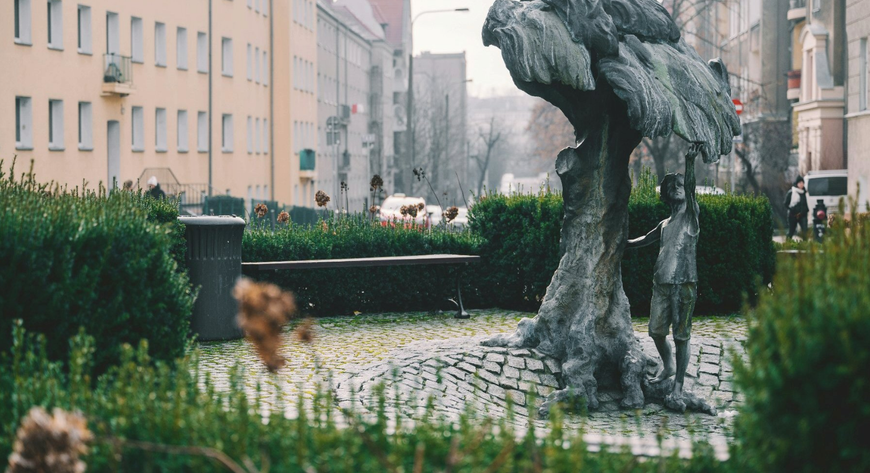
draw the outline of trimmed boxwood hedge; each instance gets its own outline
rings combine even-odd
[[[493,299],[499,306],[527,310],[537,310],[560,260],[559,243],[563,212],[561,194],[542,192],[536,195],[512,195],[490,194],[483,196],[470,212],[470,230],[484,239],[480,251],[488,266],[485,288],[494,292]],[[769,283],[774,270],[776,255],[772,241],[773,227],[769,201],[761,195],[699,195],[701,234],[698,246],[697,261],[699,278],[697,309],[706,313],[734,312],[740,309],[746,295],[753,302],[759,282]],[[652,245],[641,249],[625,251],[622,267],[623,284],[634,314],[643,316],[648,313],[652,290],[653,270],[660,246]],[[633,189],[629,204],[629,233],[632,238],[646,233],[669,215],[669,208],[658,199],[654,178],[646,172]]]
[[[65,356],[68,350],[68,339],[83,327],[98,340],[95,360],[98,373],[117,361],[122,343],[137,343],[141,339],[152,340],[150,353],[155,359],[172,360],[181,355],[188,339],[189,321],[194,297],[185,271],[178,264],[185,258],[184,227],[177,222],[177,209],[172,202],[154,200],[136,193],[118,191],[66,189],[51,184],[38,184],[31,172],[15,179],[13,169],[6,176],[0,161],[0,350],[8,350],[13,319],[23,319],[26,329],[46,335],[48,355],[54,360]]]

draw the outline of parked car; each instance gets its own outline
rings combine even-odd
[[[381,205],[379,213],[379,220],[382,226],[393,225],[400,222],[407,228],[416,225],[423,228],[429,228],[430,224],[429,216],[426,210],[426,205],[425,200],[421,197],[409,197],[404,194],[393,194],[386,198]],[[402,215],[401,208],[404,206],[418,205],[423,204],[423,210],[417,212],[416,218],[408,215]]]
[[[725,190],[718,187],[712,186],[696,186],[696,194],[701,195],[724,195],[726,194]]]
[[[426,205],[426,213],[428,214],[430,225],[433,227],[439,225],[442,219],[443,210],[441,206],[436,204]]]
[[[826,170],[824,171],[809,171],[804,178],[806,192],[807,204],[810,210],[808,213],[808,227],[812,227],[812,211],[820,199],[827,207],[829,215],[838,212],[839,202],[841,198],[846,198],[848,194],[848,170]]]

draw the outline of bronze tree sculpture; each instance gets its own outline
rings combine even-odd
[[[562,181],[565,213],[560,243],[561,259],[536,318],[522,320],[514,334],[496,336],[483,343],[490,346],[533,347],[561,360],[566,389],[551,394],[539,412],[545,416],[552,403],[575,397],[584,399],[590,409],[598,408],[599,389],[621,389],[623,407],[642,408],[646,396],[662,398],[671,391],[674,381],[649,384],[644,373],[652,361],[643,352],[631,326],[628,301],[623,290],[620,265],[628,234],[627,208],[631,185],[628,167],[629,156],[644,136],[653,137],[674,133],[698,147],[704,161],[710,164],[731,150],[732,138],[741,132],[731,99],[726,68],[719,60],[705,62],[684,41],[667,11],[656,0],[495,0],[483,28],[483,44],[498,47],[516,85],[525,92],[549,101],[562,111],[575,129],[576,147],[565,148],[556,159],[556,170]],[[686,392],[684,402],[688,409],[715,412],[706,403]]]

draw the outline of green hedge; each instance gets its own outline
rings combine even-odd
[[[781,260],[770,293],[762,296],[756,309],[750,312],[747,346],[748,362],[735,361],[735,378],[738,388],[746,398],[735,425],[735,432],[746,454],[741,460],[747,469],[773,472],[870,471],[870,441],[868,435],[870,420],[870,271],[870,223],[848,229],[831,229],[821,250],[814,246],[808,253]]]
[[[543,192],[536,195],[486,195],[471,209],[470,230],[483,238],[481,253],[489,267],[482,285],[493,291],[499,306],[534,311],[538,308],[559,262],[559,243],[563,212],[562,195]],[[776,257],[772,241],[773,230],[770,203],[763,197],[730,194],[722,196],[699,195],[701,234],[698,246],[697,261],[699,277],[697,309],[709,313],[733,312],[741,309],[745,294],[754,300],[758,282],[769,283],[773,273]],[[651,296],[654,264],[659,250],[658,244],[625,252],[622,267],[624,287],[634,314],[648,314]],[[632,238],[646,233],[669,215],[669,209],[658,199],[653,178],[648,173],[641,176],[640,184],[633,189],[629,204],[629,232]]]
[[[453,307],[447,300],[455,297],[455,267],[441,266],[400,266],[396,267],[356,268],[322,270],[264,272],[259,277],[284,287],[295,294],[298,306],[305,312],[316,315],[351,314],[355,312],[378,312],[443,309]],[[310,226],[291,224],[274,231],[254,229],[245,233],[243,240],[243,257],[246,262],[416,255],[440,253],[477,254],[480,240],[470,233],[453,233],[384,227],[357,215]],[[466,278],[469,283],[463,294],[473,300],[480,300],[474,281],[477,270],[473,269]]]
[[[194,298],[186,275],[176,262],[184,258],[183,228],[175,221],[177,210],[172,203],[158,202],[138,194],[121,191],[70,191],[37,182],[31,173],[16,179],[12,170],[6,177],[0,164],[0,349],[5,350],[10,346],[10,324],[13,319],[23,319],[26,328],[47,335],[49,356],[56,360],[67,353],[67,340],[83,325],[98,340],[96,363],[99,372],[118,360],[121,343],[135,343],[144,338],[152,340],[152,353],[155,358],[169,360],[181,356],[188,336],[189,319]]]
[[[81,412],[94,435],[89,454],[84,457],[88,472],[225,472],[229,469],[201,454],[179,452],[180,447],[217,449],[237,464],[253,463],[261,471],[287,472],[328,472],[445,471],[564,472],[581,470],[585,473],[624,472],[728,472],[729,463],[715,460],[708,445],[699,442],[691,462],[672,456],[639,460],[629,452],[589,453],[578,434],[583,432],[566,426],[555,416],[549,433],[536,440],[534,424],[523,438],[516,436],[511,418],[487,420],[463,415],[456,423],[431,415],[422,416],[413,428],[405,426],[397,429],[387,418],[383,397],[374,417],[339,410],[333,399],[321,389],[317,391],[310,412],[296,405],[303,414],[290,420],[281,411],[282,405],[266,406],[248,396],[241,371],[236,369],[220,391],[200,375],[196,353],[179,361],[174,369],[161,362],[151,363],[144,344],[136,351],[127,345],[121,352],[121,364],[99,379],[92,389],[90,365],[94,348],[93,339],[81,334],[70,340],[72,367],[66,372],[59,364],[48,361],[43,354],[44,342],[29,336],[20,327],[15,330],[16,343],[12,352],[2,354],[0,366],[0,458],[7,458],[11,451],[17,426],[33,405]],[[129,441],[150,442],[150,446],[173,446],[176,453],[149,452],[130,446]]]

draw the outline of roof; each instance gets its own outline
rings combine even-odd
[[[333,8],[342,18],[348,26],[367,40],[386,40],[384,30],[373,9],[368,0],[338,0],[332,4]]]
[[[394,46],[401,47],[403,42],[405,24],[404,20],[410,17],[410,13],[405,11],[405,7],[410,8],[410,4],[405,0],[370,0],[372,6],[383,21],[389,25],[386,29],[386,40]]]

